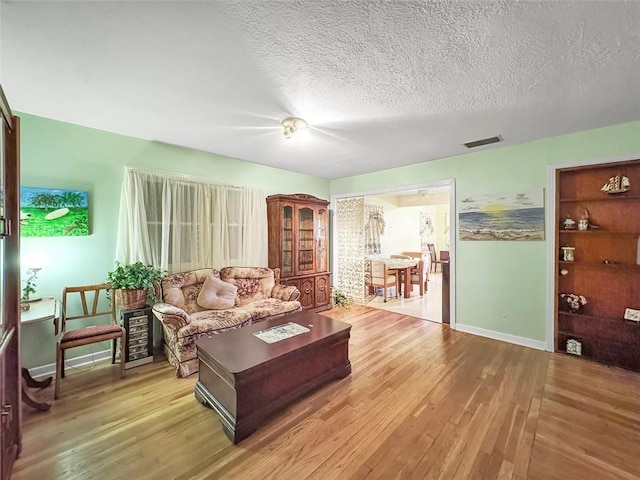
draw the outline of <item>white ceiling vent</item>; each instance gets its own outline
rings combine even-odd
[[[472,148],[499,142],[503,141],[503,138],[500,136],[493,136],[495,137],[491,137],[478,140],[465,143],[463,144],[468,148]]]

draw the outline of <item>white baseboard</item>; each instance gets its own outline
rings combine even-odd
[[[547,350],[547,342],[535,340],[529,338],[517,336],[489,330],[473,326],[457,323],[456,330],[467,333],[493,339],[527,347],[540,350]]]
[[[468,325],[457,323],[456,330],[467,333],[506,342],[539,350],[546,350],[547,342],[535,340],[529,338],[506,334]],[[104,360],[111,359],[111,350],[109,349],[65,360],[65,368],[72,368],[86,365]],[[55,363],[54,363],[28,369],[33,378],[55,374]]]
[[[77,357],[65,359],[65,369],[83,366],[107,359],[111,360],[112,354],[111,349],[109,349]],[[56,366],[55,362],[46,365],[30,368],[29,371],[32,377],[36,378],[44,376],[55,375]]]

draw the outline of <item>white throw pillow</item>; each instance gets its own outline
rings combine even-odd
[[[235,303],[235,298],[237,291],[237,286],[221,280],[212,274],[209,274],[207,277],[197,298],[198,305],[204,308],[213,309],[223,309],[232,308]]]

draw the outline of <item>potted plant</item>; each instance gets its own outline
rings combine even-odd
[[[352,303],[353,303],[352,299],[345,294],[337,290],[332,290],[332,302],[334,307],[342,307],[349,308]]]
[[[150,298],[152,302],[156,302],[154,284],[160,281],[164,275],[163,271],[151,265],[146,265],[140,261],[130,264],[123,264],[117,261],[115,261],[115,270],[108,272],[108,280],[113,288],[117,293],[120,305],[123,308],[129,309],[142,307],[147,304],[147,299]]]

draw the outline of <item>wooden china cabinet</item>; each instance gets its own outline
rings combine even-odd
[[[295,285],[301,292],[300,301],[304,309],[318,311],[331,308],[330,295],[330,273],[328,269],[328,208],[329,202],[306,194],[287,194],[267,196],[269,267],[280,268],[281,282],[286,285]]]
[[[595,361],[640,372],[640,322],[624,318],[634,316],[628,309],[640,310],[640,160],[559,169],[556,173],[556,211],[558,222],[556,229],[556,284],[555,351],[574,353]],[[567,301],[560,296],[569,293],[583,296],[587,302],[578,312],[571,311]]]

